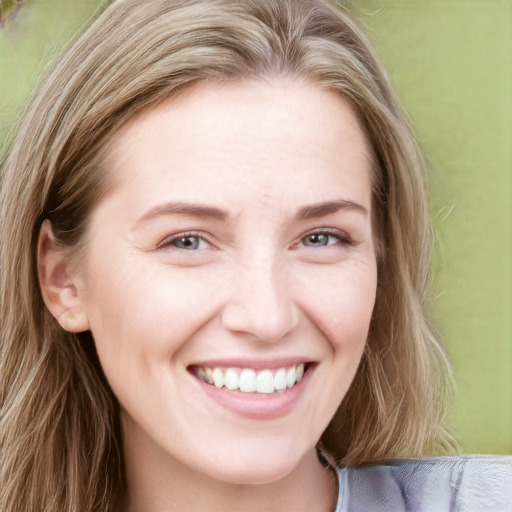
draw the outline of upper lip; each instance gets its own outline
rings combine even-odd
[[[272,369],[296,365],[304,363],[304,364],[316,362],[310,358],[304,357],[284,357],[286,358],[268,359],[252,359],[242,358],[214,359],[202,360],[189,365],[189,367],[203,367],[210,368],[223,367],[227,368],[232,367],[239,368],[266,369]]]

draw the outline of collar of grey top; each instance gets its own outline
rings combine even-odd
[[[338,478],[338,498],[335,512],[468,512],[473,511],[512,512],[512,456],[494,456],[474,455],[396,459],[380,464],[348,468],[338,468],[334,460],[324,451],[319,451],[320,458],[328,466],[336,471]]]

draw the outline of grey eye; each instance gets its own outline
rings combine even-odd
[[[321,247],[329,245],[330,241],[330,238],[334,238],[334,236],[323,233],[313,233],[306,236],[303,240],[304,245],[311,247]]]
[[[176,247],[181,249],[190,250],[195,250],[199,247],[200,241],[199,237],[193,236],[183,236],[185,237],[180,237],[174,240],[173,240],[172,244]]]

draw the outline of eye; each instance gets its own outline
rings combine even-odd
[[[340,244],[350,245],[351,242],[347,235],[342,232],[338,230],[332,230],[324,230],[316,231],[309,233],[302,238],[301,242],[304,246],[309,247],[317,248],[322,247],[326,247],[335,245]]]
[[[203,237],[198,234],[192,233],[179,233],[181,234],[174,235],[163,240],[158,246],[158,248],[174,248],[182,250],[190,251],[194,251],[203,249],[207,249],[210,245]]]

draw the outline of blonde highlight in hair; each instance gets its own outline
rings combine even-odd
[[[370,43],[344,12],[326,0],[124,0],[113,3],[65,52],[39,87],[27,109],[2,165],[0,275],[1,352],[0,367],[0,508],[3,512],[42,511],[46,512],[107,511],[115,509],[116,499],[125,491],[118,404],[102,372],[90,332],[77,335],[65,333],[44,306],[38,282],[36,243],[42,221],[49,219],[59,243],[73,251],[80,248],[90,212],[111,185],[107,169],[110,142],[121,126],[137,113],[197,83],[281,77],[307,81],[340,94],[350,102],[366,134],[374,162],[374,219],[378,241],[378,293],[368,341],[356,378],[320,443],[343,465],[361,464],[401,455],[418,455],[450,448],[445,422],[444,403],[449,382],[449,366],[429,323],[425,307],[431,232],[424,187],[423,166],[413,137]]]

